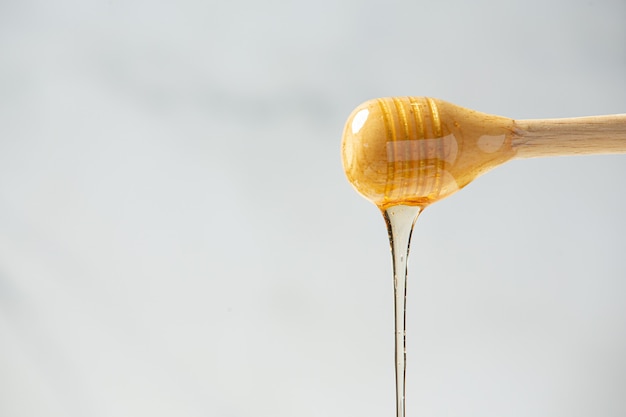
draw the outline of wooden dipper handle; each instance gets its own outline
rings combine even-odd
[[[516,152],[516,158],[525,158],[553,156],[604,154],[617,154],[626,153],[626,114],[618,115],[557,119],[523,120],[514,122],[514,135],[512,143],[513,148]]]

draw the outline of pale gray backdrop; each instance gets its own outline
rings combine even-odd
[[[428,95],[486,112],[517,118],[566,117],[626,112],[626,3],[622,1],[308,1],[240,1],[0,0],[0,416],[145,416],[294,417],[357,416],[390,417],[394,415],[391,263],[383,221],[376,208],[356,194],[343,177],[339,152],[344,119],[364,99],[394,95]],[[409,268],[407,410],[410,417],[624,416],[626,410],[626,155],[515,161],[484,176],[459,193],[427,209],[418,221]]]

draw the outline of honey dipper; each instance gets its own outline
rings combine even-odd
[[[401,204],[424,207],[454,193],[484,173],[513,159],[551,156],[626,153],[626,114],[562,119],[516,120],[470,110],[441,100],[423,97],[394,97],[370,100],[357,107],[348,118],[343,135],[342,156],[346,175],[357,191],[382,209]]]

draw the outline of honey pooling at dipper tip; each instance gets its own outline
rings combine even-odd
[[[511,145],[512,119],[489,115],[466,109],[437,99],[422,97],[394,97],[370,100],[357,107],[348,118],[343,135],[342,155],[345,172],[349,180],[359,193],[382,209],[401,204],[424,207],[448,196],[462,188],[479,175],[511,159],[514,155]]]

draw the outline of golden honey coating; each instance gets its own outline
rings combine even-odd
[[[469,183],[477,176],[513,157],[514,153],[511,148],[512,120],[472,111],[440,100],[422,97],[394,97],[371,100],[358,106],[348,118],[343,134],[342,153],[344,169],[349,180],[358,192],[382,209],[399,204],[425,206],[451,195]]]

